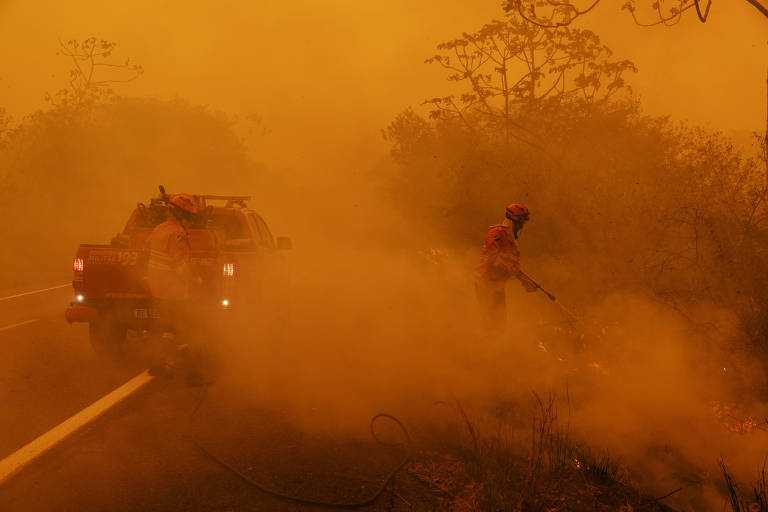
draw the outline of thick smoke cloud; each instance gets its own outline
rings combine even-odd
[[[575,438],[587,443],[596,440],[631,469],[634,481],[662,491],[694,475],[700,496],[717,496],[713,462],[724,453],[740,477],[749,480],[768,447],[756,436],[736,436],[713,419],[715,403],[741,400],[748,410],[760,410],[762,397],[736,396],[729,366],[720,368],[720,353],[733,353],[734,327],[730,312],[710,305],[698,314],[721,326],[714,342],[642,293],[621,293],[576,306],[588,325],[573,333],[562,330],[563,314],[540,295],[509,289],[514,334],[501,337],[487,331],[478,317],[472,292],[472,270],[479,247],[433,246],[436,235],[391,204],[385,176],[395,172],[380,132],[402,108],[445,91],[444,75],[422,63],[440,42],[500,15],[497,2],[294,2],[287,5],[236,2],[202,3],[111,2],[38,5],[12,0],[0,4],[0,103],[17,121],[42,106],[43,95],[64,86],[69,62],[57,55],[58,40],[95,35],[118,42],[116,55],[144,64],[145,76],[116,90],[128,99],[100,110],[70,132],[38,124],[46,151],[12,153],[0,175],[0,183],[24,195],[17,205],[37,201],[46,206],[13,217],[12,242],[0,254],[14,268],[43,268],[34,278],[68,277],[69,258],[77,243],[105,241],[118,229],[135,201],[147,200],[161,181],[173,191],[251,194],[276,235],[291,235],[296,248],[288,257],[293,268],[293,285],[274,294],[274,311],[231,326],[219,343],[222,384],[236,396],[290,412],[295,423],[305,428],[355,431],[370,415],[383,410],[396,412],[414,426],[450,420],[432,404],[459,399],[480,419],[500,403],[531,404],[531,390],[557,393],[562,413],[567,382]],[[705,27],[686,20],[676,32],[642,32],[607,4],[588,22],[618,54],[635,61],[640,69],[635,85],[649,110],[744,133],[762,128],[765,23],[745,8],[718,1],[719,11]],[[584,262],[548,259],[539,239],[537,260],[526,259],[526,237],[536,230],[557,232],[552,226],[537,228],[536,215],[521,240],[525,265],[558,282],[557,296],[583,297],[590,292],[588,275],[568,280]],[[557,220],[555,201],[533,200],[557,228],[568,229],[568,219]],[[532,408],[525,404],[513,414],[520,441],[524,438]],[[578,356],[579,330],[586,331],[595,348],[588,361]],[[762,384],[760,370],[743,357],[735,371]],[[5,271],[0,284],[10,287],[28,284],[18,272]],[[35,248],[33,258],[20,258],[13,243]],[[9,181],[6,169],[24,169]],[[477,225],[478,246],[487,226]]]

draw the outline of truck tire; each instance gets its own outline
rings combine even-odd
[[[114,359],[120,359],[124,354],[124,348],[127,330],[125,326],[120,324],[117,318],[107,315],[89,324],[89,336],[91,345],[97,355],[107,357]]]

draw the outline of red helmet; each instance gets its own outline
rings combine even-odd
[[[195,198],[191,195],[182,193],[173,195],[169,199],[169,203],[173,206],[182,210],[190,214],[197,214],[198,210],[198,206]]]
[[[505,214],[506,218],[510,220],[520,220],[525,221],[529,220],[530,213],[526,206],[520,203],[515,202],[507,206]]]

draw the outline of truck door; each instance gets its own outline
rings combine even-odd
[[[274,292],[274,287],[280,273],[281,265],[281,259],[276,246],[275,240],[265,222],[256,212],[247,212],[246,216],[252,232],[255,246],[255,255],[258,262],[259,270],[259,284],[261,293],[267,293],[268,295]]]

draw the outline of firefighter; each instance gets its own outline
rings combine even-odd
[[[483,247],[480,262],[476,268],[475,288],[478,301],[488,322],[493,328],[502,329],[506,326],[506,301],[505,286],[508,279],[515,278],[519,280],[527,292],[536,292],[537,286],[523,274],[520,262],[520,255],[517,244],[518,235],[531,215],[528,210],[522,203],[513,203],[506,207],[505,218],[502,223],[490,226]]]
[[[154,304],[164,328],[168,328],[185,343],[191,345],[195,322],[195,316],[190,303],[190,287],[195,278],[191,270],[190,257],[189,227],[198,211],[197,203],[194,197],[188,194],[176,194],[168,198],[168,219],[155,227],[146,242],[149,252],[147,278],[149,290]],[[149,374],[170,376],[169,360],[177,350],[174,342],[171,347],[166,343],[161,349],[162,358],[152,365]],[[189,384],[196,384],[201,380],[199,369],[193,368],[187,360],[187,380]]]
[[[149,259],[147,276],[150,292],[153,298],[163,301],[188,301],[191,278],[189,259],[190,255],[190,246],[188,229],[198,209],[195,198],[187,194],[177,194],[170,197],[168,201],[168,220],[156,226],[147,240],[147,245],[149,249]]]

